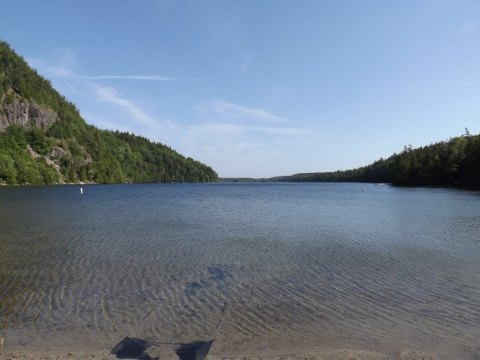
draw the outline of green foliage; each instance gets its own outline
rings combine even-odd
[[[60,176],[53,166],[48,164],[45,159],[40,157],[36,159],[31,156],[30,152],[26,149],[29,144],[29,139],[33,139],[30,144],[34,144],[37,138],[31,136],[32,132],[15,126],[10,126],[5,133],[0,133],[0,182],[11,184],[50,184],[59,182]]]
[[[44,158],[38,158],[36,161],[37,169],[41,177],[41,181],[40,184],[54,184],[59,182],[60,180],[60,175],[53,167],[48,165],[48,164]]]
[[[15,164],[11,156],[10,156],[6,154],[0,154],[0,181],[1,181],[8,184],[12,184],[16,183],[17,172],[15,166]]]
[[[99,130],[85,123],[74,104],[68,101],[51,87],[50,82],[40,76],[4,42],[0,42],[0,103],[11,103],[16,98],[45,106],[56,112],[60,120],[56,122],[45,131],[39,128],[27,129],[12,125],[4,133],[0,133],[0,182],[11,184],[46,184],[63,182],[85,182],[108,183],[139,182],[209,182],[218,180],[217,174],[209,167],[193,159],[184,157],[165,145],[152,142],[145,138],[126,133]],[[50,158],[58,166],[58,170],[50,163],[45,160]],[[28,145],[37,155],[36,160],[28,149]]]
[[[311,181],[364,182],[371,182],[390,183],[405,186],[449,186],[480,189],[480,135],[473,136],[468,133],[464,136],[452,138],[447,142],[442,142],[412,150],[411,146],[405,147],[403,151],[388,158],[379,160],[370,165],[356,169],[343,171],[319,173],[299,174],[287,177],[272,178],[273,181],[300,181],[307,182]]]
[[[31,128],[26,134],[28,143],[29,143],[34,151],[42,155],[47,155],[50,151],[54,142],[52,139],[46,136],[45,132],[38,128]]]

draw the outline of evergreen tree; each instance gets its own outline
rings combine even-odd
[[[67,100],[54,89],[49,81],[40,76],[4,42],[0,42],[0,111],[7,104],[26,102],[52,110],[58,115],[58,120],[46,130],[33,126],[27,127],[9,126],[6,131],[0,133],[0,182],[11,184],[47,184],[61,182],[84,182],[111,183],[134,182],[205,182],[218,181],[218,176],[211,168],[195,160],[186,158],[169,147],[129,133],[100,130],[85,123],[75,105]]]

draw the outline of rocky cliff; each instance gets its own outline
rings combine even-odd
[[[0,131],[4,131],[9,125],[16,125],[27,128],[37,127],[45,130],[55,122],[59,120],[58,115],[52,110],[46,106],[42,106],[34,102],[19,98],[15,98],[7,102],[6,100],[7,96],[5,96],[0,103]]]
[[[89,125],[84,121],[75,105],[67,100],[52,87],[49,81],[43,78],[12,50],[8,44],[0,41],[0,184],[37,184],[86,182],[107,183],[142,182],[209,182],[218,180],[217,174],[209,167],[191,158],[187,158],[165,145],[128,133],[101,130]]]

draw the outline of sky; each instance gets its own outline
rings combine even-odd
[[[372,0],[214,0],[177,1],[137,0],[0,0],[0,39],[6,41],[61,93],[76,105],[87,122],[100,128],[132,132],[165,144],[181,153],[212,166],[221,177],[266,177],[304,172],[328,171],[358,167],[401,151],[405,145],[422,146],[463,134],[467,127],[472,134],[480,133],[480,2],[476,0],[410,0],[394,1]]]

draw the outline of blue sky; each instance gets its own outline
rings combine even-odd
[[[6,41],[62,93],[77,105],[86,121],[101,128],[130,131],[169,145],[181,153],[209,164],[222,176],[246,176],[259,177],[358,167],[400,151],[406,145],[421,146],[462,134],[466,126],[472,134],[480,132],[480,2],[444,0],[360,1],[355,0],[187,1],[144,1],[1,0],[0,38]]]

